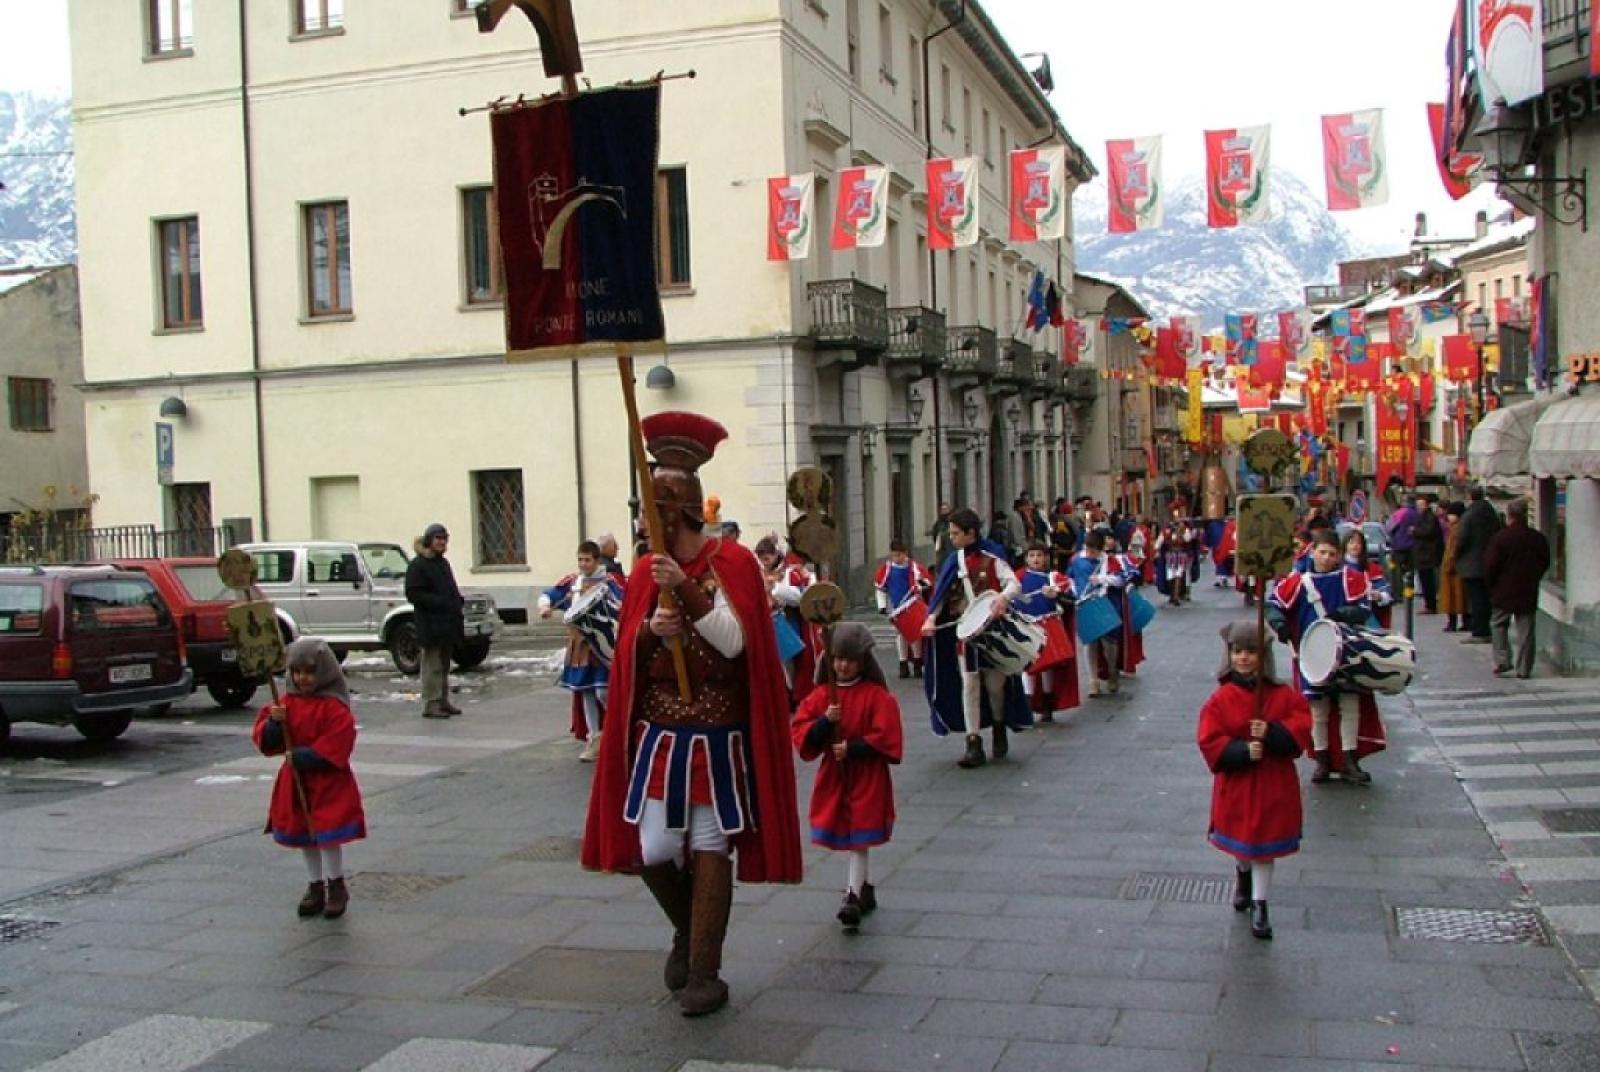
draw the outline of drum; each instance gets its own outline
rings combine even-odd
[[[575,596],[570,607],[563,615],[564,623],[578,632],[599,661],[609,667],[614,657],[620,605],[608,583],[600,583]]]
[[[1126,592],[1126,600],[1134,632],[1143,632],[1156,617],[1157,609],[1136,590],[1130,589]]]
[[[892,625],[909,646],[920,642],[922,629],[928,617],[927,605],[919,598],[912,596],[907,599],[895,610],[890,619]]]
[[[784,613],[778,611],[772,615],[780,661],[786,662],[796,657],[804,650],[805,644],[803,639]]]
[[[1029,673],[1041,673],[1075,658],[1075,648],[1072,640],[1067,633],[1061,617],[1053,615],[1036,621],[1044,633],[1044,646],[1028,669]]]
[[[1002,671],[1008,675],[1022,673],[1032,663],[1045,644],[1044,630],[1013,612],[994,618],[993,609],[1000,596],[993,592],[985,592],[977,596],[957,624],[957,638],[977,651],[980,668]]]
[[[1091,644],[1121,628],[1121,618],[1119,612],[1106,596],[1093,596],[1079,602],[1076,609],[1078,638],[1085,644]]]
[[[1300,643],[1298,655],[1301,675],[1312,687],[1398,694],[1409,685],[1414,675],[1416,662],[1415,645],[1405,637],[1322,618],[1308,626]]]

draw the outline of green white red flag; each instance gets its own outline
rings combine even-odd
[[[979,162],[977,157],[929,159],[926,166],[929,248],[933,250],[947,250],[973,245],[979,238],[979,210],[980,194],[978,186]]]
[[[1110,233],[1128,233],[1159,228],[1163,221],[1164,193],[1161,163],[1163,139],[1159,136],[1107,141],[1108,175],[1108,229]]]
[[[1385,204],[1388,199],[1387,162],[1384,144],[1382,108],[1325,116],[1322,120],[1325,173],[1328,208],[1332,211],[1353,210]]]
[[[768,180],[768,259],[774,261],[803,260],[809,255],[814,221],[814,177],[811,172],[797,175],[773,177]]]
[[[1064,238],[1067,212],[1067,194],[1065,186],[1065,148],[1060,146],[1013,150],[1010,154],[1010,239],[1021,242]]]
[[[887,222],[888,168],[881,166],[863,166],[843,169],[839,174],[831,246],[836,250],[879,247],[885,240]]]
[[[1270,125],[1205,131],[1207,171],[1207,219],[1211,228],[1229,228],[1242,224],[1261,224],[1270,218],[1269,180],[1270,174]]]

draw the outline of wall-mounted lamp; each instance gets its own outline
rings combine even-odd
[[[667,390],[674,388],[676,381],[675,375],[668,365],[663,363],[653,367],[648,371],[645,384],[648,389]]]
[[[913,385],[908,392],[907,407],[909,415],[913,424],[920,425],[925,406],[925,400],[919,388]]]
[[[1006,412],[1008,423],[1014,426],[1020,424],[1022,412],[1020,404],[1014,399],[1008,405]]]
[[[1532,120],[1528,108],[1512,108],[1501,102],[1490,108],[1473,132],[1482,149],[1484,172],[1513,204],[1524,211],[1540,214],[1563,225],[1579,224],[1583,231],[1587,232],[1587,168],[1568,176],[1527,174],[1527,161],[1533,151]],[[1547,205],[1543,198],[1545,190],[1554,193],[1554,200]]]
[[[969,428],[975,426],[979,412],[979,405],[976,399],[970,393],[963,395],[962,412],[965,425]]]
[[[1054,407],[1050,407],[1045,410],[1044,417],[1044,427],[1046,432],[1053,433],[1055,429],[1056,415]]]
[[[870,423],[861,426],[860,431],[862,457],[870,460],[874,456],[875,446],[875,440],[878,430],[877,425]]]
[[[169,396],[162,401],[159,408],[160,417],[181,419],[186,418],[188,411],[185,401],[181,398],[174,396]]]

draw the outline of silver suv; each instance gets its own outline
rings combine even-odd
[[[330,541],[290,541],[242,545],[257,563],[257,586],[272,603],[287,640],[308,636],[326,640],[341,659],[349,651],[387,650],[401,674],[418,674],[420,665],[414,609],[405,598],[404,585],[408,558],[398,544]],[[501,623],[493,599],[484,593],[464,593],[465,636],[453,653],[456,664],[465,670],[483,663]]]

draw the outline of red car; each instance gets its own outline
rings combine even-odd
[[[225,627],[226,611],[240,597],[224,586],[218,574],[216,559],[201,557],[178,557],[159,559],[112,559],[115,566],[147,575],[167,602],[184,640],[188,664],[197,686],[203,685],[219,707],[238,708],[247,705],[263,681],[243,678],[237,667],[237,653]]]

